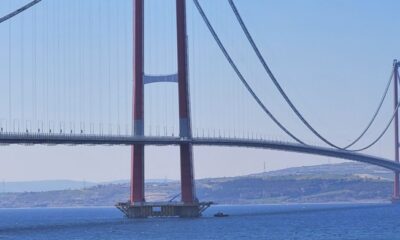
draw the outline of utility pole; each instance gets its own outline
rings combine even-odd
[[[266,164],[264,160],[263,171],[264,175],[266,172]]]

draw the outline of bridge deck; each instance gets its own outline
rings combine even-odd
[[[317,146],[308,146],[294,143],[255,139],[219,138],[192,138],[192,139],[176,137],[148,137],[126,136],[108,136],[80,134],[33,134],[29,133],[23,134],[14,134],[0,133],[0,144],[37,144],[58,145],[62,144],[69,145],[132,145],[136,144],[155,145],[177,145],[185,143],[189,143],[194,145],[215,146],[242,147],[267,149],[292,152],[304,153],[338,158],[362,162],[375,165],[395,171],[400,171],[400,164],[385,158],[377,157],[365,154],[352,152]]]

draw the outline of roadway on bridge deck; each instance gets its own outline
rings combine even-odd
[[[14,134],[0,133],[0,144],[27,144],[66,145],[132,145],[136,144],[155,145],[178,145],[184,143],[190,143],[194,145],[213,146],[238,147],[256,148],[292,152],[302,153],[332,157],[367,163],[389,169],[395,171],[400,171],[400,164],[388,159],[360,153],[352,152],[317,146],[309,146],[293,143],[256,139],[225,138],[221,137],[211,138],[206,137],[202,138],[192,138],[192,139],[176,137],[150,137],[122,136],[106,136],[98,135],[76,134]]]

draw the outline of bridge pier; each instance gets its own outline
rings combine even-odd
[[[187,48],[186,10],[186,0],[176,0],[177,45],[178,73],[178,87],[179,109],[179,116],[180,138],[192,138],[190,108],[188,73]],[[192,144],[180,144],[180,156],[181,178],[181,198],[183,203],[188,204],[192,204],[197,201],[195,194],[193,166]]]
[[[399,204],[400,202],[399,185],[399,172],[395,172],[394,175],[393,193],[393,195],[391,199],[391,202],[394,204]]]
[[[399,102],[398,97],[398,73],[399,75],[398,69],[400,64],[397,60],[393,60],[393,75],[394,79],[393,83],[394,87],[394,108],[395,112],[397,110],[397,106]],[[394,122],[394,140],[395,158],[395,162],[399,164],[399,125],[398,112],[396,112]],[[394,203],[400,203],[399,184],[399,172],[395,172],[394,175],[394,188],[393,192],[392,201]]]
[[[143,57],[144,53],[144,23],[143,19],[144,15],[144,0],[134,0],[133,5],[133,34],[134,32],[133,40],[134,44],[133,71],[133,109],[132,113],[133,125],[133,134],[136,136],[144,136],[144,85],[143,81],[144,71],[144,61]],[[142,204],[145,200],[144,193],[144,145],[140,144],[135,144],[131,149],[131,186],[130,202]]]

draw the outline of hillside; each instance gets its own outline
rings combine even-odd
[[[364,202],[373,202],[388,201],[391,195],[392,187],[392,182],[388,180],[391,176],[390,172],[379,168],[357,163],[342,163],[344,164],[324,165],[308,167],[295,168],[237,177],[205,179],[197,180],[196,185],[198,198],[205,201],[213,201],[218,203],[233,204],[279,203]],[[129,185],[125,183],[99,185],[82,189],[78,189],[36,192],[12,193],[0,193],[0,207],[4,208],[25,207],[55,207],[78,206],[111,206],[120,201],[127,201],[129,194]],[[155,182],[146,184],[146,200],[151,201],[167,201],[179,192],[179,182],[170,182]]]

